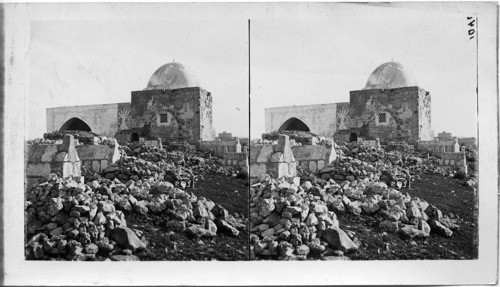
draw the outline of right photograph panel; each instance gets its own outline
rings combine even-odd
[[[403,4],[310,4],[299,13],[289,13],[287,17],[279,17],[278,9],[266,15],[275,15],[250,20],[251,82],[250,208],[250,259],[255,260],[423,260],[438,259],[469,260],[478,258],[477,126],[477,18],[447,9],[434,9]]]

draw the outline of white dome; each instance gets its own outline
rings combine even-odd
[[[197,87],[199,86],[198,82],[191,71],[190,71],[181,64],[173,62],[164,65],[157,69],[150,79],[145,90],[166,89],[175,89],[191,87]]]
[[[411,75],[400,63],[396,62],[389,62],[381,65],[373,71],[373,72],[369,77],[364,90],[374,89],[388,89],[406,87],[413,86],[417,86],[416,82]]]

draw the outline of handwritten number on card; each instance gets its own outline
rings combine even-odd
[[[476,20],[472,17],[467,17],[468,27],[469,25],[468,35],[470,36],[469,39],[473,39],[475,36],[475,32]]]

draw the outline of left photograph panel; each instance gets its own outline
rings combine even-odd
[[[101,13],[89,20],[36,19],[29,24],[28,72],[25,129],[25,260],[129,261],[194,260],[218,260],[231,261],[248,260],[248,139],[248,29],[246,20],[206,19],[203,6],[186,3],[160,5],[166,14],[165,20],[114,21],[112,14]],[[130,8],[126,5],[117,5],[117,14]],[[64,10],[78,9],[71,5],[57,5]],[[150,13],[161,14],[157,5],[153,5]],[[88,4],[92,11],[99,11],[98,6]]]

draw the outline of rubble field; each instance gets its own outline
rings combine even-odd
[[[340,143],[335,147],[340,156],[328,166],[313,174],[298,169],[300,184],[283,178],[277,179],[265,175],[251,183],[250,196],[250,257],[254,260],[355,260],[438,259],[477,259],[477,181],[473,175],[465,176],[462,172],[445,170],[438,166],[438,159],[431,155],[414,151],[402,145],[395,149],[386,146],[370,147],[355,143]]]
[[[81,182],[81,177],[60,178],[57,174],[51,174],[42,182],[27,187],[25,207],[25,255],[28,260],[130,261],[147,260],[248,260],[248,186],[247,175],[220,167],[221,159],[195,151],[194,147],[181,143],[164,148],[136,143],[122,143],[122,158],[98,174],[82,168],[82,174],[85,182]],[[31,141],[32,144],[43,144],[51,140]]]

